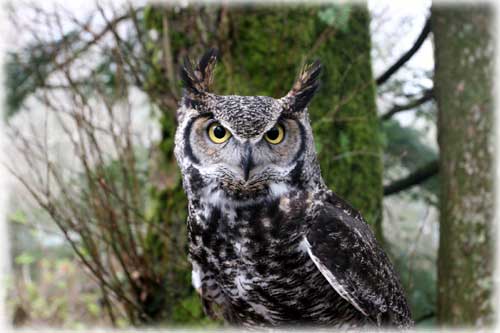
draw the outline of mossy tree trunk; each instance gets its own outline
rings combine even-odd
[[[492,8],[484,5],[462,5],[450,7],[432,6],[432,27],[435,45],[435,89],[439,112],[438,122],[440,154],[441,193],[440,202],[440,241],[438,259],[438,320],[442,325],[480,325],[492,322],[492,276],[493,260],[492,237],[494,206],[493,179],[493,145],[492,136],[493,116],[492,81],[493,71]]]
[[[245,95],[268,95],[278,98],[286,94],[292,85],[301,63],[310,62],[317,58],[321,60],[323,71],[320,90],[309,107],[323,177],[331,188],[362,212],[367,221],[374,227],[378,237],[382,240],[381,219],[382,182],[381,145],[375,101],[375,87],[371,69],[369,23],[367,8],[360,6],[351,8],[348,20],[344,26],[327,25],[318,18],[318,13],[323,9],[318,7],[269,9],[235,10],[230,13],[230,45],[222,54],[224,65],[217,78],[218,92]]]
[[[163,34],[164,20],[163,15],[167,16],[170,23],[171,48],[175,65],[178,69],[184,54],[196,59],[209,47],[216,47],[220,50],[221,58],[216,71],[213,90],[217,94],[266,95],[278,98],[284,96],[292,86],[301,64],[319,58],[323,65],[322,88],[311,104],[310,109],[323,176],[330,187],[360,210],[381,238],[382,170],[378,123],[375,106],[375,92],[370,59],[369,17],[365,7],[348,8],[348,19],[340,26],[328,25],[320,20],[318,14],[324,7],[268,7],[255,7],[201,8],[176,11],[157,8],[149,13],[148,26]],[[153,208],[151,219],[153,223],[169,227],[164,229],[172,233],[173,238],[186,237],[183,226],[177,226],[186,208],[179,176],[172,153],[175,122],[173,115],[175,110],[163,109],[161,120],[162,136],[158,146],[161,157],[159,168],[164,170],[162,179],[170,179],[167,183],[161,182],[154,194],[157,205]],[[187,285],[183,288],[178,287],[179,280],[170,274],[163,284],[164,288],[158,292],[168,293],[168,298],[158,298],[170,309],[163,314],[170,320],[176,303],[171,298],[175,295],[167,291],[177,287],[177,296],[190,287],[188,278],[183,278]],[[160,85],[171,90],[179,87],[170,87],[161,56],[162,46],[158,44],[151,57],[158,63],[158,69],[151,75],[152,85]],[[153,238],[152,247],[161,252],[153,251],[162,261],[173,253],[171,240]],[[165,270],[189,277],[189,269],[182,272],[174,267]],[[203,11],[198,22],[195,18],[199,10]]]
[[[323,80],[323,87],[316,102],[311,109],[312,119],[323,176],[328,185],[347,200],[362,213],[366,220],[373,228],[379,241],[383,241],[382,218],[382,201],[383,197],[381,137],[375,101],[375,86],[371,68],[369,24],[369,18],[367,10],[360,8],[352,12],[347,31],[337,31],[334,37],[329,40],[320,51],[318,55],[326,65]]]

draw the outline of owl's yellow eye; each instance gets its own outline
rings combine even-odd
[[[210,125],[208,129],[208,135],[211,141],[217,144],[220,144],[225,142],[231,137],[231,133],[219,123],[215,122]]]
[[[278,124],[272,128],[266,133],[264,137],[266,141],[272,144],[278,144],[282,142],[284,138],[285,131],[283,126],[279,124]]]

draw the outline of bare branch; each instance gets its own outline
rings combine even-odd
[[[434,94],[432,89],[431,89],[424,91],[424,92],[421,97],[406,104],[402,105],[395,105],[388,111],[382,115],[381,114],[380,119],[384,121],[389,119],[396,114],[400,112],[411,110],[433,99],[434,99]]]
[[[434,160],[419,168],[407,176],[401,179],[397,180],[392,183],[388,185],[384,186],[384,196],[392,195],[408,189],[416,185],[418,185],[428,180],[439,173],[439,160]]]
[[[173,95],[177,98],[179,96],[175,90],[176,83],[175,77],[174,64],[171,45],[169,23],[168,18],[165,13],[162,17],[163,35],[163,39],[162,43],[163,49],[163,56],[167,78],[169,83],[172,88]]]
[[[430,18],[428,18],[420,34],[411,48],[404,54],[388,69],[381,75],[376,79],[376,84],[379,86],[383,84],[396,72],[419,50],[425,40],[428,36],[431,30],[430,22]]]

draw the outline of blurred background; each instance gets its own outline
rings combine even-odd
[[[8,318],[13,327],[55,327],[62,328],[170,326],[215,327],[223,324],[206,318],[190,281],[190,267],[186,253],[186,200],[173,154],[173,137],[176,126],[175,111],[182,94],[178,68],[186,55],[195,60],[212,46],[221,50],[213,91],[218,94],[283,96],[289,90],[302,64],[320,58],[324,68],[321,88],[309,108],[324,179],[333,190],[362,212],[398,270],[418,328],[445,325],[485,326],[492,324],[493,210],[493,35],[494,9],[488,3],[448,7],[427,1],[409,2],[379,1],[267,6],[172,2],[168,3],[92,1],[6,2],[7,20],[3,115],[6,141],[2,164],[8,175],[7,222],[10,247],[6,305]]]

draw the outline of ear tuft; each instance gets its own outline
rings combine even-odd
[[[284,98],[286,101],[286,105],[290,112],[303,110],[313,97],[319,86],[319,76],[321,72],[321,64],[318,59],[311,64],[306,65],[302,68],[298,77],[291,90]]]
[[[212,48],[203,55],[195,68],[189,58],[185,57],[183,66],[181,70],[181,78],[188,93],[196,95],[201,95],[206,92],[208,92],[213,80],[213,74],[218,55],[217,49]]]

